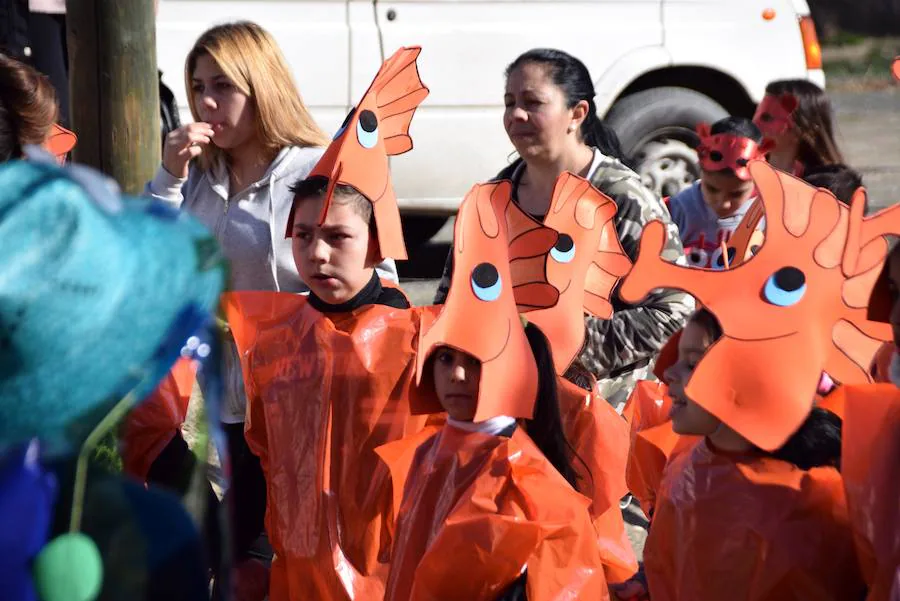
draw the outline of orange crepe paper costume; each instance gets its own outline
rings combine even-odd
[[[383,63],[370,86],[354,109],[350,111],[325,153],[310,173],[310,177],[321,176],[328,178],[329,184],[321,215],[323,222],[331,201],[334,186],[340,184],[352,186],[371,202],[381,256],[402,260],[407,258],[398,205],[390,176],[389,157],[404,153],[414,148],[409,129],[415,110],[429,93],[419,77],[416,61],[421,50],[420,46],[399,49]],[[286,237],[291,237],[293,226],[293,207],[288,221]]]
[[[402,441],[378,450],[386,459],[414,452],[411,471],[407,474],[408,460],[391,466],[394,482],[406,481],[398,519],[385,601],[434,601],[450,599],[489,601],[499,598],[526,569],[526,590],[529,601],[570,600],[603,600],[610,599],[593,528],[587,510],[588,500],[573,490],[535,446],[520,427],[509,438],[477,432],[467,432],[447,424],[418,447]]]
[[[777,459],[751,455],[731,455],[714,451],[705,440],[671,461],[665,474],[644,552],[645,569],[652,601],[820,601],[860,599],[864,586],[854,557],[853,536],[849,524],[840,474],[832,468],[816,468],[807,472]]]
[[[619,501],[628,491],[625,476],[628,447],[628,423],[599,395],[582,389],[560,376],[557,381],[558,393],[563,430],[578,457],[572,461],[578,477],[578,489],[592,500],[589,511],[597,533],[597,540],[607,580],[611,582],[624,582],[638,571],[638,563],[626,533]]]
[[[584,313],[603,319],[611,318],[613,309],[610,299],[613,289],[631,267],[631,262],[620,245],[614,222],[616,207],[614,202],[591,185],[590,181],[564,171],[556,181],[549,210],[542,224],[557,232],[559,236],[554,246],[545,255],[536,255],[543,264],[549,282],[560,291],[558,302],[551,307],[528,312],[528,320],[538,325],[551,342],[557,373],[563,375],[582,349],[585,337]],[[513,210],[522,211],[513,204]]]
[[[788,132],[793,126],[792,114],[798,105],[798,100],[791,94],[785,94],[778,96],[766,94],[758,106],[753,118],[753,122],[765,137],[772,138]]]
[[[849,208],[829,193],[776,170],[760,160],[749,165],[767,216],[766,239],[754,257],[729,270],[711,271],[686,268],[663,261],[659,256],[665,237],[664,225],[655,221],[644,228],[638,260],[619,292],[625,302],[637,302],[652,289],[663,287],[680,289],[694,296],[717,317],[725,333],[703,356],[685,389],[688,396],[755,445],[769,451],[779,448],[808,416],[823,370],[841,383],[867,382],[870,361],[882,340],[891,339],[890,327],[866,319],[869,293],[878,276],[888,248],[882,236],[900,230],[900,206],[887,209],[867,218],[863,216],[865,195],[858,190]]]
[[[842,473],[851,522],[853,527],[860,565],[869,588],[868,601],[888,601],[900,563],[900,390],[891,384],[842,386],[833,394],[843,398],[845,412],[842,431]]]
[[[141,481],[145,481],[151,467],[165,447],[171,442],[184,424],[197,370],[189,359],[179,359],[154,392],[131,411],[125,419],[120,434],[122,459],[124,472]]]
[[[437,318],[428,328],[422,328],[416,362],[416,390],[411,398],[413,413],[437,413],[443,410],[435,395],[431,374],[424,367],[436,348],[446,346],[468,353],[483,363],[476,411],[473,421],[480,422],[500,415],[531,419],[538,385],[535,359],[521,323],[517,305],[530,307],[547,306],[558,298],[558,291],[542,277],[518,286],[510,273],[524,248],[526,255],[548,251],[556,241],[556,233],[535,223],[534,227],[511,240],[506,216],[512,204],[510,181],[475,185],[460,205],[454,232],[454,265],[450,290]]]
[[[746,181],[751,177],[748,168],[749,162],[755,159],[763,158],[773,145],[769,140],[759,144],[749,138],[728,133],[712,134],[710,124],[701,122],[697,127],[697,133],[700,139],[697,151],[700,164],[704,170],[714,172],[722,171],[727,169],[732,171],[737,178]]]
[[[273,292],[233,292],[225,295],[223,301],[240,354],[249,404],[245,434],[251,450],[260,457],[266,478],[268,505],[265,525],[276,555],[272,566],[269,596],[274,601],[381,599],[388,567],[391,522],[393,518],[389,472],[374,453],[376,447],[420,431],[426,418],[410,416],[406,395],[413,373],[414,340],[423,310],[370,305],[349,313],[326,317],[308,305],[305,297]]]

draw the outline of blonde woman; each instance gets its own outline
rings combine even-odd
[[[292,258],[291,242],[284,234],[293,197],[289,187],[307,176],[331,139],[317,126],[300,96],[281,50],[270,34],[254,23],[238,22],[214,27],[201,35],[186,59],[185,76],[190,108],[195,122],[172,131],[166,138],[161,167],[148,186],[150,195],[185,208],[214,232],[231,264],[231,289],[306,292]],[[222,419],[229,441],[232,464],[232,488],[236,519],[235,545],[239,554],[245,550],[261,531],[265,505],[265,485],[257,459],[250,454],[243,437],[246,402],[236,348],[232,345],[231,352],[226,354],[226,386]],[[378,269],[383,277],[396,280],[394,261],[388,260]]]

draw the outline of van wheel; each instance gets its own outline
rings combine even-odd
[[[442,229],[448,219],[443,216],[420,216],[405,216],[402,220],[402,228],[405,241],[408,250],[412,250],[427,243]]]
[[[615,103],[605,118],[606,123],[617,132],[624,154],[630,157],[634,166],[646,185],[661,197],[670,196],[691,184],[699,175],[700,171],[696,154],[693,149],[699,141],[695,131],[697,124],[704,122],[711,124],[728,115],[727,111],[719,104],[707,96],[690,89],[674,87],[661,87],[642,91],[625,97]]]

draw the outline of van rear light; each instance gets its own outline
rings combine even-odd
[[[813,70],[822,68],[822,53],[820,44],[817,35],[814,22],[811,16],[805,16],[799,18],[799,23],[805,55],[807,69]]]

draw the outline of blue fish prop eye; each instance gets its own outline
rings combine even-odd
[[[360,114],[357,124],[357,135],[359,142],[364,148],[371,149],[377,144],[379,135],[378,130],[378,123],[376,115],[371,111],[367,110],[363,110]]]
[[[571,262],[574,259],[576,251],[574,240],[568,234],[560,234],[556,244],[554,246],[550,251],[550,256],[556,261],[563,264]]]
[[[784,267],[772,274],[765,283],[763,294],[766,301],[774,305],[784,307],[795,305],[803,298],[807,288],[803,272],[794,267]]]
[[[489,263],[481,263],[474,268],[472,272],[471,281],[474,294],[479,299],[486,302],[491,302],[497,300],[500,296],[502,292],[502,280],[495,266]]]
[[[342,136],[346,129],[349,123],[356,111],[355,106],[346,116],[341,125],[333,137],[333,140],[335,140]]]

